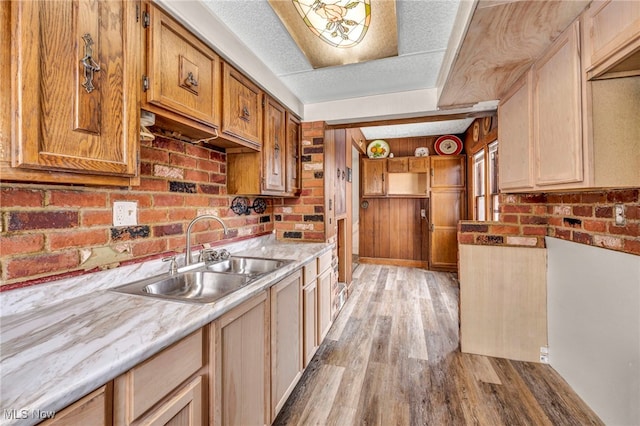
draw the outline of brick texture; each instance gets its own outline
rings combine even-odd
[[[485,223],[466,221],[460,223],[458,229],[458,239],[461,244],[482,244],[544,247],[544,236],[550,236],[584,244],[640,255],[640,189],[616,189],[600,191],[541,194],[501,194],[500,223],[491,222]],[[621,205],[625,213],[625,224],[616,225],[614,213],[616,205]],[[506,237],[500,241],[499,236]]]
[[[141,185],[128,188],[89,187],[20,183],[0,183],[0,219],[2,224],[0,236],[0,291],[50,281],[59,277],[89,273],[95,269],[95,258],[87,271],[83,266],[81,251],[92,250],[108,247],[115,251],[123,244],[129,245],[129,258],[121,262],[127,265],[174,252],[183,253],[185,244],[184,233],[190,220],[200,214],[215,213],[230,226],[230,233],[225,238],[218,223],[200,222],[193,233],[193,244],[196,249],[203,243],[214,245],[270,233],[274,230],[273,205],[284,206],[282,199],[268,199],[266,213],[237,216],[229,209],[233,196],[226,194],[226,153],[159,136],[153,141],[142,141],[140,155]],[[112,227],[112,206],[114,201],[135,201],[138,206],[138,227]],[[104,266],[113,266],[112,259],[104,259]],[[320,128],[313,131],[321,136],[324,130]],[[303,214],[316,214],[311,205],[311,211]],[[315,226],[314,230],[322,230],[322,226]]]

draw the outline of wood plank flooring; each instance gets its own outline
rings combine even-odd
[[[361,264],[354,272],[351,295],[323,343],[274,423],[278,425],[501,425],[570,425],[603,424],[555,371],[548,365],[520,362],[459,353],[458,284],[454,274],[432,272],[414,268]]]

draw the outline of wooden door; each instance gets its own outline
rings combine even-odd
[[[373,198],[366,200],[368,204],[367,208],[360,207],[360,223],[359,254],[361,262],[380,262],[384,259],[388,259],[390,263],[421,267],[427,267],[428,234],[427,230],[428,206],[428,199],[408,198]]]
[[[113,1],[105,2],[20,1],[12,3],[12,23],[15,52],[12,56],[15,75],[13,114],[14,121],[12,166],[20,168],[71,171],[88,175],[95,174],[134,176],[138,171],[140,70],[138,58],[140,54],[140,25],[136,23],[139,1]]]
[[[331,327],[332,321],[331,313],[332,297],[332,280],[333,276],[331,268],[327,269],[318,276],[317,283],[317,300],[318,305],[317,312],[317,335],[318,339],[317,344],[319,346]]]
[[[204,424],[203,417],[203,407],[205,403],[205,395],[203,381],[203,376],[197,376],[184,386],[174,395],[163,404],[148,415],[141,419],[138,424],[148,426],[199,426]]]
[[[534,114],[533,126],[536,158],[535,184],[541,186],[547,186],[583,181],[582,111],[581,92],[581,69],[579,45],[579,22],[576,22],[554,42],[551,48],[534,66],[533,96]]]
[[[219,127],[221,112],[221,86],[220,73],[221,62],[215,52],[154,4],[149,4],[150,23],[147,52],[149,87],[146,93],[146,101],[187,117],[215,127]]]
[[[273,420],[280,410],[303,372],[302,311],[302,275],[299,271],[271,287],[271,412]]]
[[[432,190],[430,200],[430,227],[431,233],[430,237],[429,264],[430,269],[439,270],[457,270],[457,227],[458,221],[462,219],[464,210],[465,190],[447,189],[443,189],[436,191]]]
[[[334,153],[335,159],[334,167],[335,179],[335,213],[336,219],[344,218],[347,214],[347,202],[346,198],[347,176],[346,163],[347,153],[346,132],[344,129],[334,130],[334,143],[335,149]]]
[[[298,195],[301,189],[300,174],[300,163],[301,125],[299,120],[287,111],[287,139],[286,156],[287,160],[286,169],[286,193],[293,195]]]
[[[385,159],[361,159],[361,183],[362,189],[361,193],[363,197],[372,196],[380,196],[386,194],[385,180],[385,176],[387,172],[387,163]]]
[[[532,81],[533,73],[530,71],[517,82],[501,102],[498,108],[499,125],[498,129],[499,135],[499,186],[501,190],[533,188],[533,164],[532,101]]]
[[[304,328],[303,335],[304,367],[306,368],[313,357],[318,347],[317,327],[317,282],[315,277],[310,283],[305,285],[303,289],[303,324]]]
[[[263,191],[268,192],[284,192],[286,188],[286,161],[287,157],[286,148],[287,145],[286,140],[287,135],[286,131],[285,110],[283,107],[270,97],[266,97],[265,109],[264,136],[262,151],[263,167]]]
[[[215,321],[215,386],[216,424],[225,425],[257,425],[270,424],[269,395],[269,379],[270,367],[268,353],[268,331],[269,311],[267,303],[267,293],[263,292],[228,312]]]
[[[465,185],[465,168],[466,156],[435,156],[431,158],[431,180],[430,185],[431,189],[452,188],[463,188]]]
[[[222,119],[221,128],[222,132],[237,141],[251,148],[260,149],[262,144],[263,130],[263,93],[261,89],[247,78],[227,63],[223,62],[222,72],[223,76],[223,86]]]

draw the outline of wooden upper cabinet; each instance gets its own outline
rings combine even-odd
[[[430,157],[408,157],[408,173],[428,173],[430,168]]]
[[[11,115],[14,119],[11,165],[3,163],[2,178],[19,180],[128,185],[138,172],[139,120],[139,85],[140,25],[136,23],[139,1],[120,1],[98,2],[21,1],[11,3],[12,59],[12,80],[2,84],[12,84],[13,99]],[[73,172],[49,174],[39,171],[50,171]]]
[[[387,170],[387,161],[383,159],[362,159],[362,196],[378,196],[386,194],[385,177]]]
[[[221,131],[225,136],[250,148],[260,150],[262,146],[263,128],[263,93],[261,89],[247,78],[228,64],[223,62],[223,83],[222,120]]]
[[[438,188],[465,188],[465,173],[464,175],[466,156],[431,156],[431,189]]]
[[[286,117],[287,122],[286,127],[287,131],[286,158],[287,156],[286,169],[287,177],[286,192],[292,195],[298,195],[301,189],[300,159],[301,141],[301,125],[300,120],[291,113],[287,112]]]
[[[629,75],[640,75],[640,2],[636,1],[606,0],[594,0],[584,14],[584,65],[588,78],[596,78],[602,76],[605,72],[607,77],[617,77]]]
[[[499,124],[498,130],[499,134],[499,186],[501,190],[533,188],[533,165],[532,102],[531,81],[533,73],[530,71],[514,85],[504,99],[501,100],[498,108]]]
[[[395,158],[387,158],[387,173],[407,173],[409,170],[409,157],[397,157]]]
[[[544,186],[582,182],[584,169],[583,157],[581,83],[581,73],[579,43],[580,37],[578,20],[558,38],[547,52],[534,64],[533,95],[533,119],[534,145],[536,158],[535,169],[535,181],[537,185]]]
[[[148,5],[150,26],[147,31],[147,65],[148,87],[145,100],[147,108],[161,115],[167,115],[165,111],[149,108],[148,103],[215,128],[220,127],[221,107],[221,61],[214,52],[175,20],[152,3]]]
[[[262,148],[263,164],[263,179],[264,191],[271,191],[284,192],[286,188],[286,164],[287,156],[286,149],[287,145],[286,114],[285,109],[272,98],[265,96],[266,100],[264,114],[264,139]]]

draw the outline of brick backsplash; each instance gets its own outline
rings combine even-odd
[[[516,194],[501,194],[500,222],[485,222],[463,221],[458,225],[458,240],[462,244],[518,245],[525,246],[544,247],[544,236],[549,236],[589,245],[640,255],[640,188],[580,192]],[[615,205],[621,205],[625,211],[625,225],[616,225],[614,213]]]
[[[318,242],[325,241],[324,204],[324,122],[308,122],[302,124],[302,136],[301,175],[302,186],[299,198],[274,200],[274,214],[276,234],[279,240]]]
[[[273,205],[283,206],[282,199],[267,199],[266,213],[237,216],[229,209],[233,196],[226,193],[226,153],[164,137],[158,137],[153,141],[141,141],[140,185],[128,188],[90,187],[3,182],[0,186],[0,197],[2,229],[0,236],[0,259],[2,290],[79,274],[184,251],[186,226],[195,216],[205,213],[214,213],[220,216],[230,228],[230,233],[225,237],[219,224],[205,221],[195,225],[193,236],[194,246],[234,241],[268,233],[274,230]],[[136,201],[138,206],[138,226],[112,227],[112,206],[114,201]],[[314,206],[310,207],[304,214],[315,214]]]

